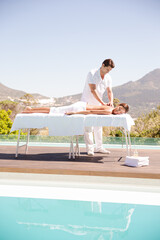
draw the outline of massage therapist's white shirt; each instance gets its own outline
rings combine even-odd
[[[105,75],[103,81],[100,75],[100,68],[98,69],[94,69],[89,72],[87,76],[86,83],[85,81],[85,86],[82,94],[81,101],[87,102],[88,104],[99,105],[100,105],[99,101],[95,99],[95,98],[91,92],[89,85],[90,84],[95,84],[96,86],[96,90],[100,98],[102,98],[105,91],[106,91],[107,87],[112,87],[112,81],[111,77],[108,73]]]

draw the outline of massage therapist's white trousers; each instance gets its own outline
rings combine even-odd
[[[94,131],[94,137],[95,141],[96,149],[95,148],[96,151],[102,148],[102,127],[85,127],[84,140],[85,138],[86,148],[87,152],[90,151],[94,152],[94,146],[93,133]]]

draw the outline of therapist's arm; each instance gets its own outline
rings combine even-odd
[[[98,94],[96,90],[96,85],[94,84],[89,84],[90,90],[93,95],[97,101],[98,100],[102,105],[106,105],[105,104],[102,99],[98,96]]]
[[[107,88],[107,93],[109,101],[110,102],[106,105],[110,106],[113,106],[113,95],[112,88],[108,87]]]

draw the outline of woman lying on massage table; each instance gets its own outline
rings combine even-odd
[[[73,104],[67,106],[57,107],[50,107],[52,108],[46,107],[36,108],[26,107],[24,111],[21,113],[39,113],[58,114],[64,114],[69,115],[78,114],[82,114],[86,115],[91,114],[105,115],[116,114],[123,114],[128,112],[129,111],[129,107],[126,103],[122,103],[118,105],[118,106],[114,108],[110,106],[104,105],[99,105],[101,106],[95,105],[88,105],[87,103],[79,101]]]

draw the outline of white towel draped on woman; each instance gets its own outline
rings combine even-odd
[[[74,112],[85,111],[86,109],[86,102],[80,101],[79,101],[75,103],[67,106],[57,107],[51,107],[50,110],[49,114],[64,114],[68,112]]]

